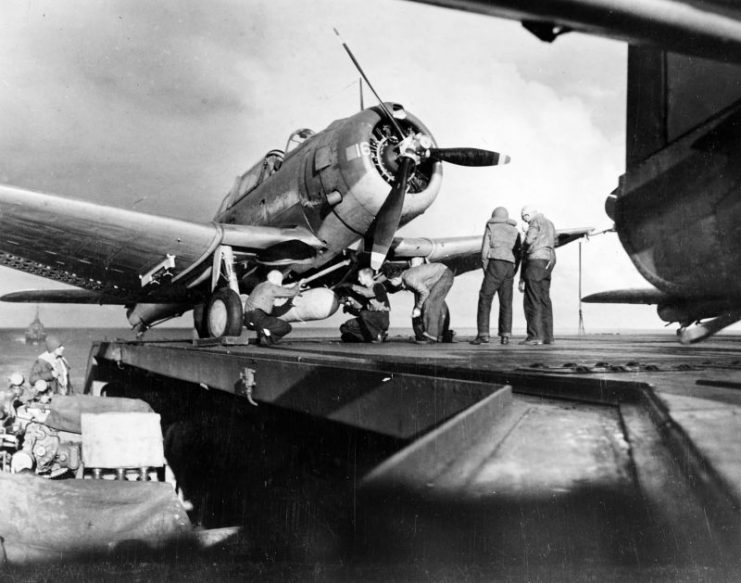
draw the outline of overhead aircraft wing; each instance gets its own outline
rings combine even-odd
[[[542,0],[415,0],[415,1],[467,11],[519,20],[531,32],[542,40],[552,42],[559,34],[573,30],[613,38],[635,44],[648,45],[690,55],[716,59],[727,62],[741,62],[741,9],[736,2],[721,0]]]
[[[0,264],[85,289],[92,294],[61,292],[42,292],[55,301],[86,303],[113,303],[186,301],[211,265],[211,258],[219,245],[231,245],[235,250],[252,253],[258,261],[261,253],[288,249],[302,256],[306,249],[320,249],[324,244],[304,228],[279,228],[192,222],[143,213],[4,186],[0,186]],[[14,301],[41,301],[42,295],[10,295]]]
[[[674,299],[673,297],[655,288],[632,288],[594,293],[582,298],[582,301],[588,303],[609,303],[632,304],[664,304]]]
[[[11,302],[38,303],[88,304],[111,305],[124,305],[128,303],[125,298],[117,296],[107,295],[104,293],[80,289],[65,289],[61,290],[26,290],[9,293],[2,296],[2,301]]]
[[[389,261],[421,257],[430,262],[440,262],[445,264],[458,274],[481,268],[481,255],[482,235],[442,238],[408,238],[398,237],[394,238],[389,256]],[[556,248],[587,235],[594,230],[590,227],[556,230]]]

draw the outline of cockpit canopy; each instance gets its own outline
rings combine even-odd
[[[263,159],[250,169],[240,176],[237,177],[232,188],[223,201],[217,214],[221,214],[233,206],[244,197],[246,196],[269,177],[280,169],[285,155],[282,150],[275,149],[268,152]]]

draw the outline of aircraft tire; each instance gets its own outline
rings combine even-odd
[[[209,336],[216,338],[224,336],[239,336],[241,332],[242,328],[243,311],[240,297],[236,292],[229,288],[221,288],[213,294],[208,304],[205,315],[205,324]]]
[[[194,328],[199,338],[208,338],[209,334],[206,322],[205,313],[207,308],[206,304],[199,304],[193,307],[193,318]]]

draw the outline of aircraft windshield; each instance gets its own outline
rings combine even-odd
[[[276,149],[267,153],[263,160],[246,172],[237,178],[232,189],[225,198],[219,210],[219,214],[227,210],[252,191],[270,176],[279,170],[284,158],[284,152]]]
[[[303,128],[295,131],[290,135],[285,149],[286,153],[291,151],[296,148],[304,142],[310,137],[316,133],[312,130],[307,128]]]

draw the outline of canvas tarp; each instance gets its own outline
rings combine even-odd
[[[135,412],[153,412],[151,406],[143,400],[127,398],[107,397],[101,397],[86,395],[70,395],[66,396],[54,395],[49,405],[50,413],[46,420],[45,424],[55,429],[75,433],[81,433],[81,414],[86,413]]]
[[[13,474],[0,472],[0,543],[7,561],[12,564],[44,560],[65,559],[80,555],[110,551],[123,541],[140,541],[157,545],[187,536],[191,531],[190,520],[170,484],[158,482],[138,482],[103,480],[48,480],[32,474]]]

